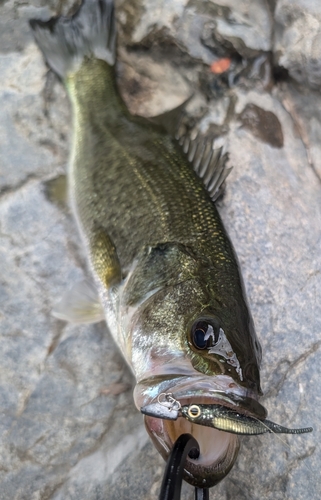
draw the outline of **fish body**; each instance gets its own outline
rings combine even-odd
[[[113,3],[109,0],[86,0],[80,10],[73,18],[31,23],[37,41],[49,64],[65,82],[73,107],[73,140],[68,176],[69,192],[72,208],[85,244],[100,306],[88,304],[88,319],[94,321],[105,318],[112,335],[136,377],[135,402],[138,408],[155,402],[160,394],[171,391],[183,404],[197,403],[218,404],[262,419],[267,411],[257,402],[261,393],[259,371],[261,351],[247,304],[243,284],[234,250],[213,201],[220,184],[219,179],[224,168],[224,158],[218,153],[206,150],[200,142],[191,142],[188,148],[194,164],[186,156],[177,142],[162,127],[130,115],[119,94],[116,83],[114,67],[115,30],[113,16]],[[145,415],[146,429],[165,460],[180,433],[191,432],[201,445],[199,459],[188,459],[185,469],[185,479],[196,486],[209,487],[220,481],[230,470],[237,456],[239,445],[237,435],[212,428],[208,429],[183,419],[172,421]],[[68,318],[68,312],[62,313],[65,304],[71,315],[72,303],[69,299],[61,308],[59,317]],[[89,303],[94,301],[87,288],[85,296]]]

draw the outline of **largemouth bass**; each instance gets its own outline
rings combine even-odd
[[[31,21],[31,27],[49,65],[65,83],[73,107],[73,137],[68,179],[70,202],[88,254],[94,285],[78,284],[63,299],[56,311],[58,317],[72,321],[95,322],[104,318],[115,341],[136,377],[137,383],[133,394],[138,409],[157,402],[161,393],[173,393],[181,405],[199,404],[218,405],[244,416],[264,420],[267,412],[258,401],[261,394],[259,368],[261,359],[261,350],[247,303],[243,284],[234,250],[215,206],[214,201],[227,174],[224,155],[199,139],[184,141],[185,154],[177,141],[168,134],[164,127],[130,115],[117,89],[114,66],[115,58],[115,27],[112,0],[85,0],[77,14],[70,18],[55,18],[47,22]],[[232,468],[239,450],[239,440],[236,434],[202,426],[186,419],[169,420],[151,414],[145,417],[146,429],[159,452],[166,460],[176,439],[183,433],[190,432],[201,446],[199,458],[188,457],[185,469],[185,480],[198,487],[210,487],[218,483]],[[158,121],[172,126],[174,113]]]

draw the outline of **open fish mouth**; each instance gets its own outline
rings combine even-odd
[[[192,435],[198,442],[200,451],[198,456],[190,451],[184,469],[184,478],[188,483],[201,488],[209,488],[215,485],[223,479],[231,469],[237,457],[240,445],[238,435],[227,432],[208,426],[200,425],[185,418],[172,414],[170,409],[166,417],[166,406],[159,405],[161,409],[159,416],[143,411],[146,429],[154,445],[163,458],[167,460],[174,444],[180,435],[187,433]],[[219,405],[224,408],[236,411],[240,414],[253,417],[257,419],[265,419],[267,413],[264,407],[252,397],[247,396],[247,391],[239,387],[235,391],[213,390],[208,383],[210,377],[195,377],[199,380],[192,381],[190,377],[182,378],[173,384],[173,379],[170,390],[173,394],[173,400],[178,402],[181,408],[191,405]],[[156,397],[149,399],[144,398],[145,409],[149,406],[156,407],[162,399],[159,392]],[[213,385],[213,377],[211,381]]]
[[[184,479],[191,484],[200,487],[212,487],[227,475],[236,460],[239,449],[239,442],[238,435],[253,435],[262,434],[267,432],[274,433],[300,434],[313,431],[311,427],[295,429],[290,429],[265,419],[266,413],[265,408],[252,398],[236,396],[235,401],[225,394],[213,392],[211,396],[204,396],[201,391],[197,391],[192,394],[183,394],[161,393],[156,401],[140,409],[144,415],[146,428],[156,448],[166,461],[176,440],[183,434],[191,434],[199,444],[199,450],[191,450],[186,461],[184,471]]]
[[[240,445],[238,436],[236,435],[213,428],[199,425],[180,417],[175,420],[162,419],[145,414],[145,425],[148,433],[156,448],[166,461],[172,449],[174,444],[180,435],[187,433],[192,435],[198,441],[200,452],[198,456],[190,452],[184,468],[184,479],[192,485],[203,488],[209,488],[213,486],[223,479],[231,469],[237,457]],[[195,395],[179,399],[182,406],[193,404],[217,404],[218,399]]]

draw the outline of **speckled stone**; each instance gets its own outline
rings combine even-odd
[[[321,4],[316,0],[278,0],[275,11],[275,25],[274,48],[275,58],[277,63],[288,70],[291,77],[300,83],[319,90],[321,82]]]
[[[298,436],[275,436],[243,437],[240,455],[229,476],[209,493],[211,500],[301,500],[321,498],[320,468],[321,360],[321,250],[321,134],[320,95],[282,79],[273,80],[274,66],[266,52],[272,48],[271,32],[275,32],[273,60],[282,65],[298,80],[290,62],[297,60],[310,87],[318,83],[316,65],[302,63],[286,34],[308,19],[318,19],[318,2],[295,2],[295,12],[305,12],[296,19],[284,15],[290,2],[217,0],[204,2],[180,0],[150,2],[118,0],[116,5],[119,29],[117,73],[121,91],[132,112],[152,116],[183,102],[190,94],[195,95],[187,107],[187,123],[226,146],[233,166],[219,209],[238,254],[257,330],[263,349],[262,384],[265,395],[262,399],[271,419],[287,426],[314,426],[313,434]],[[26,24],[28,17],[47,17],[61,8],[65,14],[73,2],[15,1],[0,2],[0,263],[0,500],[156,500],[165,464],[150,443],[132,399],[133,380],[104,324],[73,326],[51,317],[51,309],[63,292],[87,274],[86,259],[69,207],[49,201],[48,182],[63,173],[67,162],[70,137],[70,108],[62,85],[46,68]],[[214,75],[209,65],[222,56],[232,57],[232,66],[226,75]],[[182,499],[193,500],[193,489],[185,484]],[[112,395],[114,384],[122,384],[123,392]],[[305,27],[306,39],[315,32]]]

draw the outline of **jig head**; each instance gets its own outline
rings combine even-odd
[[[181,409],[181,403],[174,398],[172,393],[161,393],[158,397],[156,402],[141,408],[141,412],[146,415],[158,418],[170,420],[177,420]]]

